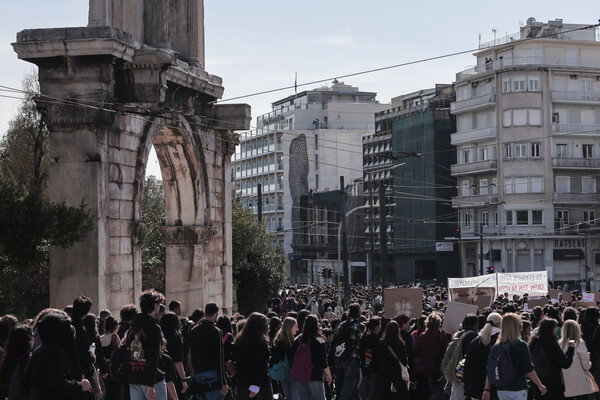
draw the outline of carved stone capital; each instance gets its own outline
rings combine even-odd
[[[164,226],[159,228],[166,245],[195,245],[199,244],[203,246],[206,246],[218,232],[217,227],[211,226]]]
[[[223,142],[222,147],[221,145],[222,150],[225,155],[230,156],[234,154],[236,146],[240,143],[239,135],[237,133],[229,131],[223,131],[221,134],[221,138]]]

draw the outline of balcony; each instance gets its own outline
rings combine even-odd
[[[473,67],[456,74],[456,80],[459,81],[473,79],[480,75],[504,68],[510,67],[527,66],[552,67],[572,67],[596,69],[600,69],[600,59],[571,59],[556,57],[549,57],[533,56],[531,57],[520,57],[499,59],[494,62]]]
[[[552,157],[552,167],[558,169],[600,169],[600,159],[586,158],[570,158]]]
[[[486,95],[455,102],[451,104],[451,113],[456,114],[462,112],[469,111],[469,112],[481,109],[492,106],[495,106],[496,100],[496,94],[486,94]]]
[[[458,196],[452,197],[452,207],[474,207],[481,206],[487,203],[489,204],[498,203],[498,195],[495,193],[491,194],[476,195],[464,196]]]
[[[472,142],[476,142],[484,140],[495,139],[496,137],[497,127],[485,127],[487,128],[482,128],[451,134],[451,145],[457,145]]]
[[[553,91],[551,95],[552,95],[552,101],[555,102],[575,103],[596,104],[600,104],[600,93],[588,92],[571,92],[557,91]]]
[[[451,165],[451,175],[456,176],[472,174],[476,174],[489,172],[496,171],[497,167],[497,160],[484,160],[470,163],[460,164],[455,164]]]
[[[600,200],[600,196],[596,193],[575,193],[571,192],[569,193],[553,193],[553,202],[561,204],[595,204]]]
[[[573,136],[595,137],[600,135],[600,124],[591,125],[573,124],[552,123],[552,134],[556,136],[566,135]]]

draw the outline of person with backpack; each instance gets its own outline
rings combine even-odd
[[[490,395],[493,385],[497,391],[498,399],[503,400],[527,400],[528,378],[538,387],[541,394],[545,395],[547,390],[538,377],[534,368],[529,348],[525,342],[520,339],[522,324],[521,317],[514,313],[507,313],[502,317],[501,330],[497,342],[490,351],[487,366],[487,376],[482,400],[490,400]]]
[[[374,394],[375,391],[376,375],[378,371],[377,352],[379,345],[379,333],[381,329],[381,318],[374,316],[367,323],[367,331],[361,339],[359,344],[361,365],[362,378],[359,388],[360,394],[363,400],[375,399]]]
[[[270,373],[271,379],[279,381],[281,385],[286,400],[298,400],[297,393],[294,392],[290,372],[290,367],[292,358],[292,347],[298,328],[296,320],[291,317],[286,317],[283,322],[281,327],[275,337],[271,351],[270,368]]]
[[[495,312],[488,314],[485,324],[476,338],[472,340],[467,349],[463,372],[464,396],[473,399],[482,399],[487,376],[486,374],[489,351],[496,342],[500,332],[500,328],[502,321],[502,316]],[[492,388],[492,398],[498,398],[494,388]]]
[[[457,372],[459,367],[459,363],[463,363],[470,343],[476,337],[479,324],[479,320],[477,315],[470,313],[465,316],[461,324],[462,329],[455,333],[451,342],[448,346],[442,361],[442,372],[447,382],[451,383],[451,400],[464,400],[464,386],[462,380],[462,375],[457,377]]]
[[[565,384],[563,380],[562,369],[567,369],[572,365],[575,348],[580,343],[573,341],[568,343],[568,348],[565,354],[557,342],[556,333],[558,329],[558,323],[555,319],[549,318],[545,318],[540,323],[530,342],[529,347],[531,352],[535,370],[544,386],[548,389],[548,394],[544,397],[541,393],[534,392],[534,398],[539,399],[564,399]]]
[[[342,323],[333,340],[332,348],[335,353],[336,362],[341,363],[343,370],[344,378],[342,387],[339,396],[339,400],[350,400],[357,397],[357,390],[360,378],[360,363],[359,346],[360,340],[365,328],[359,319],[361,315],[361,308],[359,303],[352,303],[349,307],[348,316],[347,320]]]
[[[411,380],[408,376],[403,376],[402,370],[408,368],[408,360],[405,345],[400,335],[400,329],[398,324],[394,319],[387,324],[383,337],[379,342],[378,357],[379,368],[376,374],[376,384],[375,391],[370,393],[370,398],[375,399],[391,400],[396,399],[408,399],[408,383],[405,379]],[[405,374],[408,375],[408,370]]]
[[[233,343],[232,352],[232,358],[236,365],[237,372],[235,376],[236,394],[238,400],[254,399],[261,400],[273,400],[273,394],[268,369],[268,365],[270,356],[269,345],[269,340],[267,334],[268,328],[268,324],[266,316],[260,313],[254,312],[249,316],[243,329],[238,335]]]
[[[130,328],[127,332],[126,339],[127,358],[126,373],[129,384],[130,400],[141,400],[150,399],[167,400],[166,384],[163,371],[159,367],[162,342],[162,332],[160,327],[156,322],[159,316],[160,306],[164,301],[164,296],[160,293],[153,290],[149,290],[142,293],[139,299],[141,312],[135,315],[132,319]]]
[[[588,399],[590,394],[598,392],[599,388],[590,372],[591,364],[589,355],[584,341],[581,336],[581,331],[578,323],[572,320],[568,320],[563,323],[562,336],[558,343],[562,351],[566,353],[569,348],[569,343],[572,341],[578,343],[574,353],[573,362],[569,368],[562,371],[564,380],[565,390],[564,396],[568,399],[581,400]]]
[[[305,320],[302,332],[294,341],[292,346],[291,377],[300,399],[305,400],[323,400],[325,397],[325,389],[323,380],[330,384],[332,379],[330,371],[327,364],[327,353],[325,340],[320,336],[318,318],[311,313]]]
[[[450,335],[441,330],[442,319],[437,312],[431,312],[427,318],[425,323],[426,329],[418,338],[414,344],[414,354],[416,362],[416,368],[417,372],[422,372],[426,378],[429,389],[429,400],[440,400],[443,396],[443,390],[445,383],[441,368],[443,356],[450,341]]]

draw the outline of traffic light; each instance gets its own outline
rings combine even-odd
[[[494,271],[494,267],[492,266],[488,266],[487,268],[487,272],[488,274],[492,274],[496,271]]]
[[[455,233],[455,238],[460,238],[461,236],[460,229],[461,228],[457,227]]]

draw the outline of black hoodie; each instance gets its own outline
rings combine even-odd
[[[159,359],[161,351],[162,339],[161,329],[154,319],[150,315],[139,313],[132,318],[131,326],[127,334],[127,339],[125,348],[128,353],[128,361],[127,376],[129,384],[136,384],[148,386],[153,386],[164,379],[164,372],[159,369]]]
[[[54,400],[83,399],[83,394],[81,381],[82,375],[76,355],[75,342],[69,318],[61,314],[50,313],[43,317],[37,324],[37,329],[42,345],[35,350],[28,365],[25,370],[25,381],[29,390],[29,400]]]

